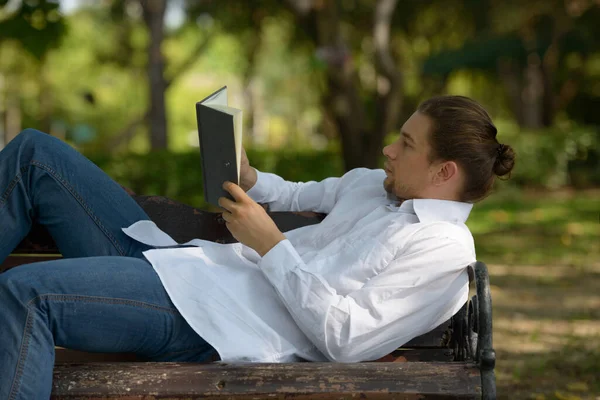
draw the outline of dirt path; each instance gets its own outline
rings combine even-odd
[[[600,263],[583,268],[560,266],[525,266],[489,265],[492,289],[494,320],[494,344],[497,354],[497,376],[499,397],[506,399],[600,399]]]

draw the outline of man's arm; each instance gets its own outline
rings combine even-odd
[[[381,272],[366,283],[361,289],[345,295],[338,294],[322,277],[310,271],[321,270],[318,266],[304,263],[288,240],[277,243],[260,261],[259,266],[275,289],[300,328],[324,355],[333,362],[355,362],[378,359],[415,337],[428,332],[457,312],[468,298],[468,281],[466,266],[475,259],[464,245],[452,239],[421,233],[409,242],[406,249]],[[340,269],[362,267],[350,265],[339,265]]]
[[[457,239],[464,234],[455,230],[460,228],[446,222],[433,223],[421,228],[402,241],[399,249],[382,249],[395,254],[394,258],[359,290],[343,295],[337,293],[322,276],[313,272],[325,269],[317,263],[326,262],[329,268],[335,264],[340,271],[347,269],[367,269],[364,259],[349,257],[343,252],[323,260],[316,258],[306,264],[286,237],[280,232],[262,207],[248,197],[239,186],[227,182],[224,186],[237,201],[221,198],[219,203],[225,210],[223,214],[227,227],[238,241],[254,249],[262,258],[258,265],[277,292],[288,310],[302,331],[326,357],[333,361],[352,362],[377,359],[389,353],[409,340],[434,328],[457,312],[467,299],[468,289],[467,265],[476,260],[474,253]]]
[[[319,182],[312,181],[308,182],[293,182],[287,181],[277,175],[270,173],[265,173],[257,171],[257,183],[246,193],[255,201],[262,204],[269,204],[269,211],[310,211],[322,213],[329,213],[333,208],[338,198],[338,190],[340,186],[340,178],[328,178]]]
[[[275,174],[261,172],[250,166],[244,150],[242,156],[240,175],[240,186],[256,203],[268,204],[270,211],[310,211],[322,213],[329,213],[339,197],[341,189],[348,187],[352,182],[372,170],[364,169],[356,169],[349,172],[340,178],[335,177],[326,179],[319,182],[314,181],[306,182],[293,182],[287,181]]]

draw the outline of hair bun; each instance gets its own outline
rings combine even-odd
[[[514,166],[515,162],[515,153],[511,146],[503,144],[499,144],[497,157],[494,164],[493,171],[497,176],[502,177],[510,174]]]

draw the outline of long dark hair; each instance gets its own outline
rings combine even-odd
[[[418,111],[432,119],[432,130],[429,136],[429,142],[432,150],[430,154],[430,161],[454,161],[466,172],[466,178],[461,200],[467,202],[474,202],[482,199],[490,193],[496,176],[503,178],[509,178],[515,163],[515,153],[511,146],[504,144],[500,144],[496,138],[497,130],[489,115],[483,107],[472,99],[462,96],[439,96],[428,99],[419,105]]]

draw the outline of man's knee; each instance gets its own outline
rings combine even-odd
[[[52,152],[52,148],[60,143],[60,139],[58,139],[38,130],[29,128],[22,131],[6,146],[15,149],[24,156],[32,156],[40,151],[48,151]]]
[[[5,273],[0,274],[0,307],[14,301],[22,304],[25,303],[32,298],[36,296],[34,285],[31,284],[31,276],[24,272],[22,267],[16,267],[4,272]]]
[[[23,141],[32,142],[34,143],[52,138],[52,136],[36,129],[30,128],[26,128],[20,132],[16,137],[19,138]]]
[[[36,129],[31,128],[27,128],[23,130],[12,140],[21,141],[35,141],[35,140],[48,135],[45,133]]]
[[[11,142],[20,146],[33,146],[38,145],[47,141],[55,139],[50,135],[38,130],[32,128],[28,128],[21,131]]]

